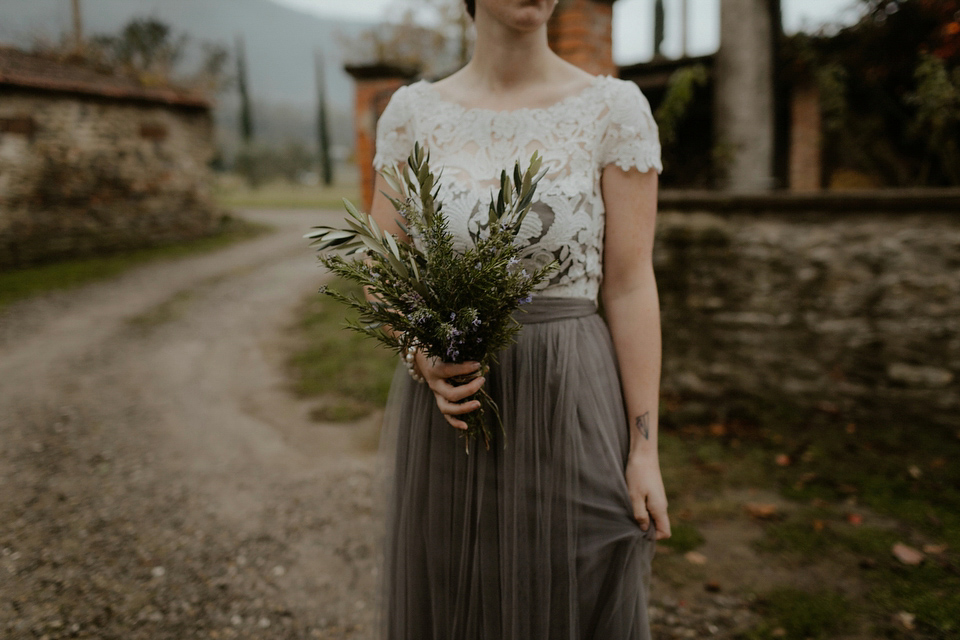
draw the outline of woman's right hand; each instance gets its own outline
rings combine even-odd
[[[426,356],[423,352],[418,350],[415,357],[416,366],[435,396],[438,407],[449,424],[458,429],[467,429],[467,424],[456,417],[479,409],[481,403],[477,400],[462,401],[480,390],[485,381],[484,377],[480,376],[466,384],[456,386],[447,381],[450,377],[474,373],[480,368],[480,362],[450,363]]]

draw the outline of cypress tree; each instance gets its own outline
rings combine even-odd
[[[318,146],[322,182],[326,186],[330,186],[333,182],[333,167],[330,154],[330,145],[326,109],[326,95],[324,62],[322,52],[318,49],[315,53],[316,78],[318,91],[317,124]]]
[[[253,118],[249,94],[247,68],[245,56],[245,48],[242,36],[237,36],[236,41],[237,77],[238,88],[240,99],[240,132],[242,140],[245,144],[249,145],[252,140],[254,135]]]

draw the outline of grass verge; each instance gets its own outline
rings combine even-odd
[[[215,196],[219,204],[226,208],[281,209],[324,209],[343,210],[342,198],[346,198],[355,203],[360,202],[360,191],[357,185],[349,184],[326,187],[319,185],[304,185],[281,181],[270,182],[254,189],[235,176],[227,175],[220,177],[216,187]]]
[[[300,320],[296,328],[302,339],[302,347],[289,358],[293,376],[293,387],[298,396],[323,400],[311,416],[319,422],[348,422],[364,416],[385,404],[391,381],[397,362],[397,357],[365,336],[344,328],[345,319],[352,313],[344,305],[326,296],[315,294],[305,300],[299,314]],[[331,286],[345,292],[360,292],[354,284],[336,280]]]
[[[848,601],[843,595],[827,589],[810,592],[788,587],[774,589],[767,593],[756,603],[756,607],[764,616],[765,620],[761,625],[742,636],[742,640],[763,640],[776,638],[799,639],[831,639],[850,629],[851,617]]]
[[[960,456],[960,435],[935,426],[893,421],[874,425],[857,425],[841,414],[759,406],[728,419],[695,417],[667,401],[661,420],[661,464],[672,512],[707,530],[711,518],[746,518],[745,513],[703,513],[703,506],[737,488],[775,489],[785,501],[772,517],[755,519],[764,532],[753,548],[765,562],[785,567],[798,577],[838,575],[837,585],[824,584],[824,592],[775,589],[759,593],[755,609],[765,621],[742,639],[871,637],[936,639],[960,636],[960,469],[950,462]],[[914,565],[901,561],[893,551],[898,543],[922,551],[922,561]],[[841,578],[852,579],[855,587],[840,589]],[[677,544],[681,550],[691,546],[683,534]],[[862,635],[849,635],[851,627]]]
[[[197,254],[217,249],[273,231],[272,226],[248,221],[231,216],[224,216],[215,232],[207,236],[188,241],[94,257],[74,259],[0,272],[0,310],[16,301],[50,291],[73,288],[95,281],[115,276],[129,269],[149,262]]]

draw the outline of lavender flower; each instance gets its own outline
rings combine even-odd
[[[521,305],[527,304],[531,302],[532,298],[531,294],[526,296],[518,299],[518,304]]]

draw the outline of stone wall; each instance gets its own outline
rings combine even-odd
[[[730,419],[744,412],[823,412],[866,427],[889,420],[908,421],[920,427],[947,427],[953,435],[960,426],[960,218],[948,213],[930,214],[723,214],[661,212],[655,258],[662,309],[664,345],[663,388],[666,406],[693,412],[692,420]]]
[[[138,101],[123,101],[5,88],[0,96],[0,267],[29,264],[66,257],[151,245],[209,234],[217,222],[217,210],[211,196],[212,178],[207,165],[213,153],[213,130],[209,110]]]

